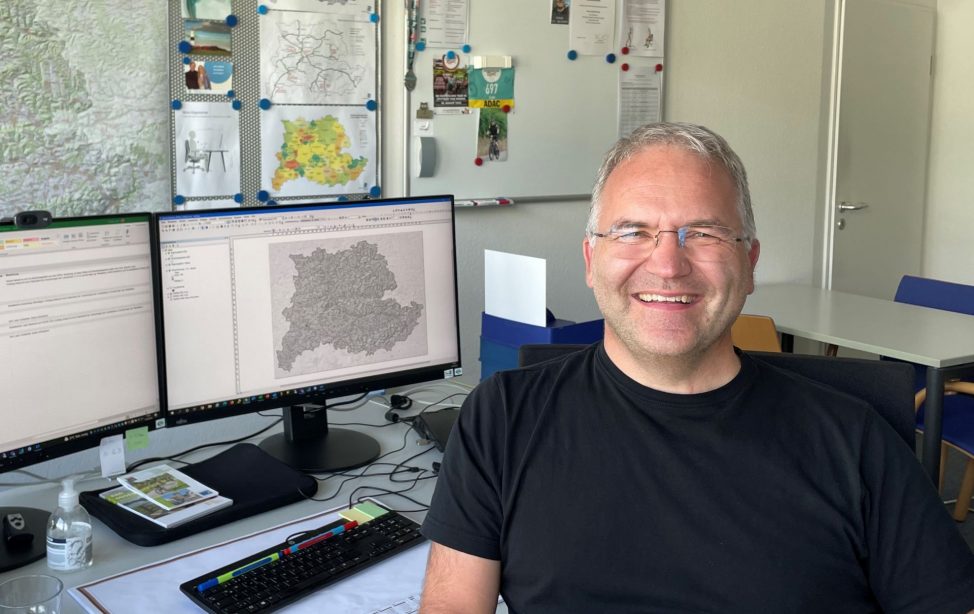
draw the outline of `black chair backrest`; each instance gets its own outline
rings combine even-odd
[[[784,353],[746,352],[751,356],[770,365],[788,370],[868,402],[893,428],[904,440],[911,450],[915,450],[914,371],[910,364],[905,363]],[[588,346],[575,344],[527,344],[519,348],[519,366],[526,366],[578,351]]]

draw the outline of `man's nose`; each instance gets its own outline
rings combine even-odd
[[[656,246],[646,259],[643,264],[648,270],[661,277],[679,277],[689,274],[692,266],[684,248],[680,247],[677,231],[660,231],[656,238]]]

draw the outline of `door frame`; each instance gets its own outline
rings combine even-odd
[[[821,288],[831,289],[833,271],[834,237],[836,218],[836,202],[841,99],[842,73],[846,0],[835,0],[833,16],[831,66],[829,81],[828,119],[826,141],[826,155],[822,252]]]

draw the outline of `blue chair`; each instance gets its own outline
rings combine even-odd
[[[942,484],[947,445],[966,455],[968,459],[956,505],[953,514],[954,519],[961,522],[966,519],[974,492],[974,383],[956,380],[945,383],[943,422],[943,444],[941,452],[941,473],[940,480]],[[960,313],[974,316],[974,286],[907,275],[902,277],[893,301]],[[926,395],[926,367],[916,365],[916,387],[917,428],[922,431],[924,418],[923,405]]]

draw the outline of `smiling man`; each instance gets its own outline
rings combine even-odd
[[[500,592],[512,612],[966,612],[974,608],[974,559],[909,448],[866,403],[737,352],[729,331],[752,288],[759,252],[745,168],[724,139],[703,127],[687,124],[650,124],[619,142],[606,156],[596,182],[583,250],[587,280],[605,317],[605,341],[567,357],[490,377],[468,398],[450,440],[424,532],[433,541],[422,602],[422,612],[492,612]]]

